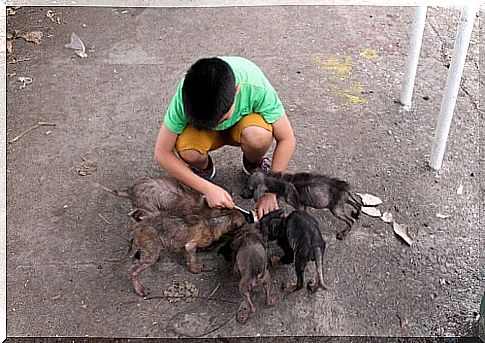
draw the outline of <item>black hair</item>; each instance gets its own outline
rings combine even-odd
[[[235,99],[235,76],[229,64],[219,58],[204,58],[199,60],[192,65],[187,72],[182,89],[182,97],[184,109],[188,121],[196,128],[200,130],[210,130],[217,126],[218,122],[230,109]]]

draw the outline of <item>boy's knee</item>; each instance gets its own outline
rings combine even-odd
[[[257,126],[249,126],[242,130],[241,137],[241,144],[255,149],[263,149],[268,148],[271,144],[273,137],[272,132],[264,128]]]
[[[189,163],[196,163],[204,161],[206,157],[206,155],[199,152],[199,151],[191,149],[187,149],[187,150],[178,151],[179,156],[186,162]]]

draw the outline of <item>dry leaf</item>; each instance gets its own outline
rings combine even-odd
[[[85,158],[83,158],[83,161],[79,167],[78,165],[75,169],[78,174],[82,176],[90,175],[91,174],[95,172],[97,168],[97,166],[96,162],[90,160]]]
[[[177,280],[172,280],[172,285],[167,289],[163,293],[167,298],[170,303],[177,302],[182,299],[188,302],[192,302],[194,298],[198,296],[199,292],[196,286],[188,281],[184,281],[183,284]]]
[[[367,206],[376,206],[382,203],[382,200],[379,198],[373,195],[365,193],[366,194],[356,193],[357,195],[361,197],[362,201],[363,204]]]
[[[19,35],[19,36],[29,42],[32,42],[36,44],[40,44],[41,40],[43,36],[43,32],[39,31],[30,31],[32,32],[27,32]]]
[[[391,212],[384,212],[381,217],[382,220],[387,223],[392,223],[393,221],[393,216]]]
[[[395,222],[393,224],[393,229],[395,234],[402,238],[407,244],[411,246],[414,243],[413,240],[409,235],[408,231],[409,227],[407,225],[403,224],[399,224]]]
[[[362,213],[363,213],[369,216],[374,217],[381,217],[381,213],[380,210],[374,207],[368,207],[363,206],[361,209]]]

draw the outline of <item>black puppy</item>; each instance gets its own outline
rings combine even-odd
[[[262,218],[260,222],[262,231],[268,238],[268,240],[277,240],[277,242],[284,252],[284,256],[280,258],[273,256],[270,261],[273,266],[295,262],[295,269],[297,277],[297,284],[288,282],[284,285],[284,289],[290,293],[303,288],[304,278],[304,271],[309,261],[314,261],[316,265],[317,280],[308,282],[307,286],[308,290],[314,292],[321,288],[326,289],[323,280],[323,257],[326,244],[321,234],[317,220],[303,210],[296,210],[286,217],[282,210],[278,210],[269,213]]]
[[[350,186],[347,182],[334,178],[323,175],[306,173],[286,174],[271,172],[266,174],[261,172],[256,172],[251,175],[246,186],[241,192],[241,196],[246,199],[253,198],[257,201],[267,192],[276,193],[278,197],[284,197],[285,201],[296,209],[300,210],[309,207],[321,209],[328,208],[334,216],[347,224],[347,228],[337,234],[337,239],[342,239],[348,232],[351,228],[354,222],[360,215],[362,203],[354,197],[350,190]],[[354,209],[349,217],[345,212],[345,204],[351,205]]]

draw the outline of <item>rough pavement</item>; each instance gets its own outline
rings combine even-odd
[[[43,31],[40,45],[15,38],[7,69],[7,142],[40,121],[56,124],[37,128],[7,146],[7,336],[58,336],[161,337],[198,336],[220,327],[206,336],[339,335],[416,336],[470,334],[483,293],[484,271],[480,266],[480,198],[483,206],[483,153],[479,156],[479,135],[484,115],[478,111],[479,92],[478,19],[471,43],[442,170],[437,174],[427,166],[459,12],[449,8],[429,9],[412,110],[404,113],[395,101],[399,97],[412,21],[413,8],[352,6],[169,9],[89,7],[23,7],[7,18],[8,32]],[[279,301],[273,309],[263,305],[262,297],[256,297],[257,314],[246,326],[232,319],[238,304],[237,280],[229,275],[229,267],[214,252],[199,255],[210,271],[195,276],[186,270],[181,254],[163,254],[158,262],[143,275],[143,281],[158,297],[176,280],[193,283],[203,297],[212,294],[218,300],[171,303],[162,298],[144,300],[133,293],[128,277],[129,203],[92,187],[94,182],[121,189],[141,177],[161,173],[152,158],[154,142],[165,111],[179,79],[197,58],[218,55],[242,55],[258,63],[280,94],[297,136],[297,150],[288,170],[324,173],[348,180],[356,191],[373,193],[385,201],[379,208],[391,211],[398,222],[410,225],[416,244],[412,249],[395,236],[391,226],[377,219],[363,217],[343,242],[334,238],[341,225],[326,211],[311,211],[321,223],[328,248],[325,257],[325,280],[330,289],[312,296],[302,292],[288,296],[279,291]],[[219,171],[215,181],[237,195],[244,181],[238,149],[224,148],[213,155]],[[81,59],[63,45],[69,43],[71,32],[77,33],[86,45],[88,57]],[[271,271],[276,285],[294,276],[293,265]],[[33,78],[22,90],[20,76]],[[236,201],[247,208],[253,205],[237,196]]]

